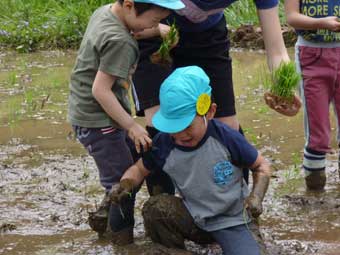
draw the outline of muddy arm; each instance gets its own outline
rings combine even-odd
[[[278,13],[278,6],[272,8],[266,9],[258,9],[258,15],[262,30],[265,47],[267,54],[267,62],[270,70],[272,70],[279,66],[282,61],[289,61],[290,59],[287,52],[282,35],[280,23]]]
[[[133,180],[134,187],[139,186],[147,175],[151,172],[147,169],[145,167],[142,160],[140,158],[136,163],[129,168],[124,174],[121,179],[121,183],[124,179],[130,179],[132,182]]]
[[[270,178],[271,172],[270,164],[266,161],[264,157],[259,154],[254,164],[249,168],[252,170],[253,182],[253,188],[249,196],[245,201],[245,206],[251,213],[253,217],[258,217],[262,212],[262,202],[269,185]]]
[[[135,187],[139,186],[142,182],[143,181],[145,176],[148,175],[149,171],[145,168],[141,159],[140,159],[125,172],[121,179],[119,183],[114,184],[112,187],[109,195],[111,203],[116,204],[121,204],[122,201],[129,197],[131,197],[131,195],[134,191]]]

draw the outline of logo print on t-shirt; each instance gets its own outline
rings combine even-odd
[[[214,171],[214,182],[219,185],[223,185],[229,182],[232,178],[233,172],[233,168],[232,164],[228,161],[221,161],[216,164],[213,169]]]

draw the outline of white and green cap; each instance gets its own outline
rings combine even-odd
[[[147,3],[157,5],[168,9],[175,10],[183,9],[185,7],[184,3],[180,0],[134,0],[134,2],[145,3]]]

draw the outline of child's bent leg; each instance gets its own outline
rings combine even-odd
[[[250,223],[247,225],[241,225],[228,228],[216,231],[210,232],[216,241],[221,247],[223,251],[223,254],[234,255],[260,255],[267,254],[263,241],[258,228],[254,223]]]
[[[195,224],[191,216],[183,204],[181,198],[165,194],[164,194],[151,197],[144,205],[142,212],[146,233],[153,241],[161,244],[169,248],[176,248],[183,249],[185,248],[184,241],[186,239],[193,241],[200,244],[206,244],[211,243],[214,241],[210,234],[198,228]]]

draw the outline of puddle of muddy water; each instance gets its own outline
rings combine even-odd
[[[10,52],[0,52],[0,143],[0,254],[176,254],[150,244],[144,233],[140,209],[148,196],[145,187],[138,193],[135,231],[136,243],[123,249],[112,247],[106,240],[98,240],[96,234],[91,231],[87,224],[87,210],[94,210],[94,203],[100,201],[102,192],[93,160],[87,156],[84,149],[74,140],[70,126],[65,122],[69,75],[75,58],[75,52],[64,52],[57,51],[20,55]],[[262,218],[263,232],[270,254],[340,254],[340,191],[337,170],[337,155],[328,155],[328,184],[324,193],[314,195],[306,193],[300,169],[303,143],[303,135],[302,112],[293,118],[284,117],[274,112],[265,106],[262,96],[264,91],[259,79],[259,67],[265,67],[265,55],[260,52],[233,52],[234,78],[238,116],[249,140],[265,155],[271,160],[276,170],[269,193],[265,200],[265,212]],[[197,254],[220,254],[218,247],[211,246],[202,248],[188,243],[189,249]]]

